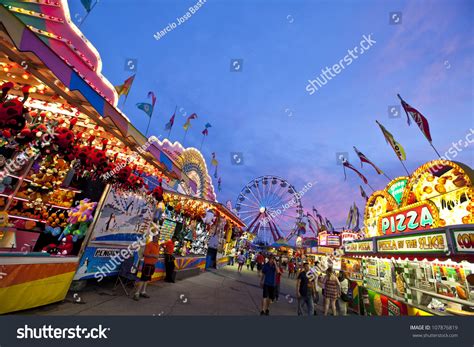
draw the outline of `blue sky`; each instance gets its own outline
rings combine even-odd
[[[354,145],[393,178],[404,174],[403,169],[375,123],[378,119],[404,147],[407,153],[406,165],[411,172],[425,162],[437,157],[415,124],[408,128],[405,116],[389,119],[388,106],[398,105],[397,92],[429,119],[434,144],[442,154],[474,129],[473,80],[474,31],[472,21],[474,1],[396,1],[208,0],[192,17],[159,40],[152,36],[184,14],[197,0],[153,0],[143,1],[101,0],[80,28],[101,54],[104,74],[113,84],[121,84],[131,73],[125,70],[126,58],[138,59],[137,76],[123,111],[143,133],[147,123],[146,115],[133,105],[145,101],[148,91],[153,90],[158,98],[149,135],[165,135],[164,126],[178,105],[178,114],[170,139],[181,141],[183,137],[184,112],[199,114],[187,135],[185,145],[199,147],[205,122],[212,125],[202,151],[210,167],[211,152],[216,152],[223,189],[218,195],[219,201],[234,200],[244,185],[259,175],[276,175],[285,178],[299,189],[309,182],[319,182],[303,196],[303,206],[309,210],[313,205],[336,226],[343,226],[351,202],[356,202],[362,211],[365,204],[359,193],[360,179],[350,171],[345,182],[342,167],[336,164],[336,152],[349,152],[349,159],[355,166],[361,167],[352,149]],[[369,33],[377,43],[313,95],[305,91],[308,80],[317,78],[323,68],[337,63]],[[364,165],[362,171],[375,189],[382,189],[389,181]],[[474,142],[457,153],[456,160],[474,167]],[[71,16],[75,22],[86,14],[79,0],[69,0]],[[402,11],[401,25],[389,25],[389,12]],[[237,167],[231,163],[230,152],[242,152],[244,164]],[[242,72],[230,72],[230,60],[243,59]]]

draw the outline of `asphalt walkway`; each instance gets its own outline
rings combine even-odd
[[[102,282],[98,284],[90,284],[81,292],[69,292],[65,301],[34,309],[23,311],[19,314],[48,315],[153,315],[157,316],[168,315],[217,315],[232,316],[259,315],[262,297],[262,290],[259,286],[259,279],[256,271],[249,271],[244,267],[243,273],[238,274],[236,265],[204,272],[199,275],[182,280],[175,283],[155,282],[150,284],[147,291],[151,298],[142,298],[137,302],[126,296],[123,290],[119,285],[114,291],[113,286],[115,282]],[[270,315],[278,315],[295,316],[297,312],[297,301],[295,297],[296,279],[288,279],[284,273],[281,284],[281,292],[279,301],[271,305]],[[80,298],[81,303],[74,303],[75,298]],[[318,306],[318,313],[322,314],[321,306]]]

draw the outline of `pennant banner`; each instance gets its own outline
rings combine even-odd
[[[197,118],[197,114],[194,113],[188,117],[184,125],[183,126],[184,130],[188,131],[187,130],[191,127],[191,125],[190,121]]]
[[[379,126],[387,142],[389,143],[399,159],[403,161],[406,160],[406,156],[404,148],[395,140],[393,136],[382,124],[377,121],[376,122]]]
[[[357,173],[360,178],[362,179],[365,184],[368,184],[368,181],[366,177],[360,172],[351,164],[345,159],[343,161],[344,172],[345,178],[346,180],[346,174],[345,169],[346,167],[352,170]]]
[[[426,138],[431,144],[432,140],[430,132],[428,120],[417,110],[411,106],[407,103],[398,95],[401,101],[402,106],[404,109],[407,115],[407,121],[409,126],[411,124],[409,114],[418,126]]]
[[[362,186],[358,186],[360,187],[360,192],[362,197],[367,201],[368,201],[368,197],[364,190]]]
[[[165,126],[165,130],[171,130],[174,124],[175,114],[173,114],[169,121]]]
[[[361,167],[363,167],[363,162],[367,163],[373,167],[379,175],[384,173],[372,162],[361,152],[354,146],[353,147],[361,162]]]
[[[130,90],[135,77],[135,75],[133,75],[131,76],[125,80],[123,84],[113,87],[115,88],[117,92],[119,97],[122,95],[126,95],[127,96]]]
[[[140,109],[144,111],[150,118],[153,112],[153,105],[152,105],[148,103],[137,103],[136,106]]]

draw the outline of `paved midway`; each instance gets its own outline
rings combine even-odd
[[[147,291],[151,298],[147,299],[142,298],[137,302],[126,296],[120,285],[113,291],[113,282],[96,285],[90,284],[85,290],[77,293],[84,303],[80,304],[73,303],[73,292],[69,292],[65,301],[30,310],[20,312],[20,314],[47,315],[137,315],[174,316],[207,315],[234,316],[259,315],[262,297],[262,290],[259,286],[259,281],[256,269],[253,273],[244,267],[243,273],[239,274],[236,265],[216,270],[207,271],[199,275],[182,280],[172,284],[160,281],[150,284]],[[296,316],[297,310],[295,295],[296,283],[295,279],[288,279],[286,272],[282,278],[280,300],[271,306],[270,315]],[[318,314],[322,314],[321,306],[319,306]]]

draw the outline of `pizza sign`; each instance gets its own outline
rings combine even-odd
[[[403,233],[431,229],[437,226],[437,220],[438,212],[435,205],[431,203],[426,202],[424,203],[418,204],[384,214],[378,219],[378,227],[379,231],[382,235],[399,233]]]
[[[377,241],[377,251],[380,253],[442,253],[448,250],[448,242],[447,244],[446,234],[441,232],[441,233],[426,234],[402,237],[398,236],[393,238],[385,238]]]

